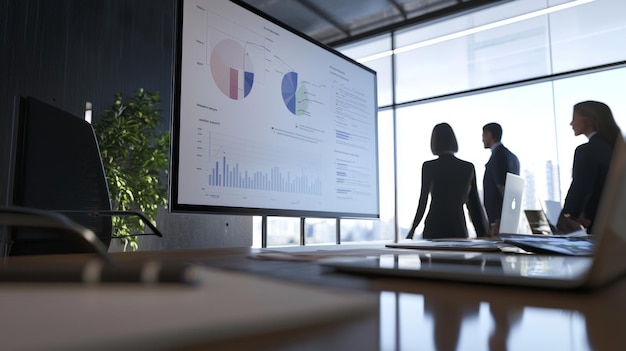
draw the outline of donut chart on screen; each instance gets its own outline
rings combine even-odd
[[[304,84],[298,84],[298,74],[292,71],[287,73],[283,77],[281,87],[282,97],[286,107],[293,115],[301,115],[306,114],[308,106],[308,92]]]
[[[210,59],[210,66],[213,79],[218,88],[223,94],[231,99],[236,100],[242,99],[248,96],[252,89],[254,82],[254,72],[252,63],[244,47],[237,41],[230,39],[225,39],[217,43],[211,52]]]

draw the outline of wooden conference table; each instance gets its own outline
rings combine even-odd
[[[597,291],[562,291],[383,277],[368,277],[338,273],[322,268],[314,257],[340,255],[360,256],[387,250],[382,245],[342,246],[311,246],[276,250],[241,248],[121,253],[111,254],[116,263],[131,264],[152,260],[199,263],[208,270],[206,281],[199,286],[179,286],[124,284],[89,286],[82,284],[0,284],[0,305],[3,317],[0,324],[0,348],[10,350],[100,349],[131,350],[563,350],[626,350],[626,276]],[[14,265],[23,264],[78,263],[90,259],[90,255],[60,255],[32,257],[10,257],[7,262]]]

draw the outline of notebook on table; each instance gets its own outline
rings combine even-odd
[[[449,251],[456,251],[461,250],[466,251],[489,252],[500,252],[505,251],[508,249],[515,249],[510,245],[503,242],[503,241],[496,238],[470,238],[466,239],[458,238],[442,239],[421,239],[412,241],[386,244],[385,246],[389,248],[412,249],[434,250]]]
[[[360,259],[346,259],[325,262],[321,265],[337,271],[371,275],[434,279],[496,284],[564,289],[598,287],[626,274],[626,215],[626,144],[621,137],[615,145],[613,158],[594,225],[593,242],[593,253],[587,256],[544,254],[511,254],[479,252],[415,250],[404,253],[383,254]]]

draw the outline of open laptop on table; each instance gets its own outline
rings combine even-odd
[[[466,238],[422,239],[405,242],[387,244],[386,246],[390,248],[424,249],[435,250],[455,250],[489,252],[520,252],[519,247],[506,242],[498,237],[493,238]],[[530,226],[524,225],[522,230],[521,212],[525,180],[521,177],[507,172],[505,192],[504,191],[500,228],[500,232],[509,233],[520,233],[525,231],[530,233]]]
[[[386,247],[393,248],[421,249],[436,250],[454,250],[489,252],[500,252],[510,250],[517,251],[508,244],[497,238],[443,238],[441,239],[421,239],[405,242],[387,244]],[[523,178],[507,172],[506,184],[502,209],[500,228],[505,230],[508,233],[518,233],[522,203],[522,198],[525,182]]]
[[[508,173],[507,175],[500,226],[497,238],[505,244],[509,244],[520,248],[529,252],[545,254],[555,254],[585,256],[591,256],[595,251],[595,240],[593,236],[587,234],[585,230],[581,227],[581,231],[560,235],[553,235],[546,218],[545,222],[548,228],[539,233],[531,229],[526,213],[522,209],[523,192],[525,182],[523,178],[514,174]],[[538,210],[539,214],[544,214],[543,210]]]
[[[417,250],[401,254],[384,254],[363,258],[350,258],[323,262],[323,266],[331,268],[336,271],[362,274],[431,279],[563,289],[598,287],[619,277],[626,273],[626,212],[626,144],[621,137],[616,144],[612,162],[594,225],[594,253],[589,256],[550,255],[538,254],[511,254],[479,252]]]
[[[544,213],[543,209],[535,211],[523,211],[522,209],[525,180],[520,176],[507,172],[499,230],[499,234],[492,238],[475,238],[461,239],[457,238],[443,239],[419,240],[389,244],[385,245],[390,248],[400,248],[415,249],[492,252],[519,253],[524,251],[533,253],[589,256],[593,254],[595,241],[583,230],[565,235],[553,235]],[[541,228],[537,227],[540,223],[532,223],[536,228],[532,228],[527,212],[536,217],[535,221],[544,222],[543,226],[548,228]]]
[[[520,231],[523,197],[525,182],[523,177],[507,172],[506,177],[505,185],[499,230],[500,233],[519,233]]]

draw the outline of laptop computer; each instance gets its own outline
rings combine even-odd
[[[523,177],[507,172],[505,190],[504,190],[499,233],[491,238],[474,238],[426,239],[387,244],[386,247],[393,248],[464,251],[495,252],[517,253],[526,252],[569,255],[588,256],[594,252],[594,240],[584,230],[559,236],[554,236],[546,217],[543,208],[539,210],[523,210],[523,200],[525,181]]]
[[[441,250],[455,250],[489,252],[520,252],[519,247],[507,242],[500,237],[486,238],[467,238],[421,239],[405,242],[387,244],[386,246],[390,248],[424,249]],[[531,229],[527,220],[521,214],[523,213],[522,209],[525,180],[520,176],[511,173],[507,173],[501,215],[501,219],[499,229],[500,233],[512,234],[531,233]],[[541,249],[546,252],[546,247]]]
[[[520,224],[523,202],[523,197],[525,182],[524,178],[521,177],[512,173],[507,173],[506,176],[505,187],[504,192],[499,231],[501,233],[520,233]]]
[[[578,231],[562,235],[553,235],[552,231],[543,210],[522,210],[522,204],[525,182],[523,178],[515,174],[507,173],[503,201],[499,234],[495,236],[504,244],[512,245],[529,252],[547,254],[555,254],[589,256],[595,252],[595,239],[582,228]]]
[[[421,239],[404,242],[387,244],[386,247],[393,248],[421,249],[444,250],[458,250],[488,252],[500,252],[508,250],[515,249],[498,238],[444,238],[440,239]],[[503,203],[501,217],[500,231],[508,233],[519,233],[520,224],[523,192],[525,183],[524,178],[511,173],[507,173],[505,191],[503,197]]]
[[[511,173],[507,173],[504,191],[500,222],[498,232],[501,234],[540,234],[551,235],[552,231],[543,207],[539,209],[524,209],[523,205],[524,201],[525,179],[518,175]]]
[[[327,261],[320,264],[336,271],[371,275],[448,280],[467,282],[562,289],[578,288],[583,289],[598,287],[626,274],[626,225],[626,146],[625,141],[621,137],[616,143],[613,158],[594,225],[594,253],[589,256],[552,255],[536,254],[513,254],[461,251],[412,250],[403,253],[393,253],[376,255],[365,258],[347,258],[334,261]]]

